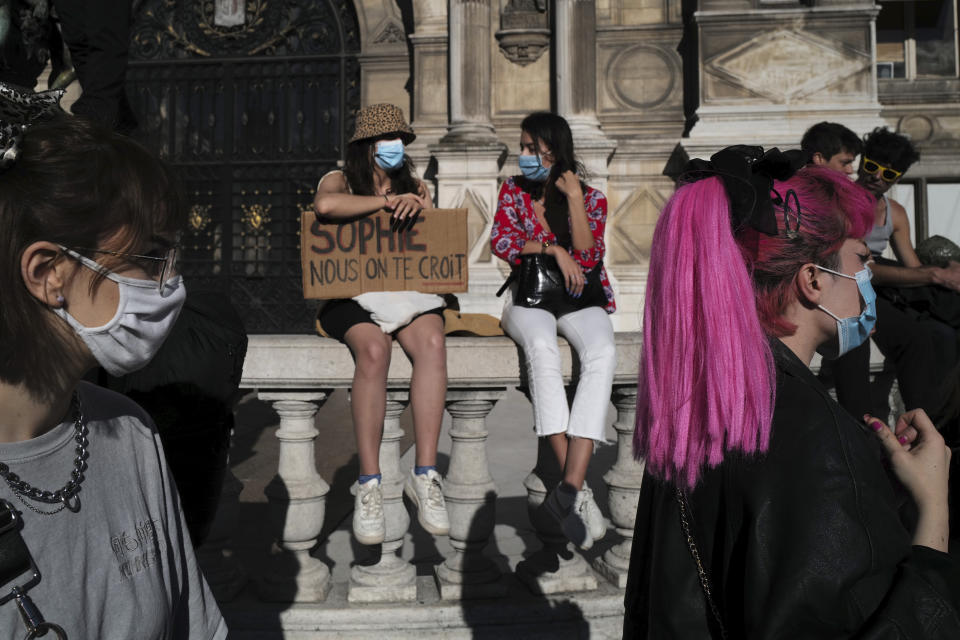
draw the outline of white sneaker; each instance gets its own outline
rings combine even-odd
[[[588,550],[593,546],[593,540],[587,523],[586,509],[587,501],[581,498],[583,491],[578,492],[573,504],[566,508],[562,506],[559,500],[559,488],[555,488],[546,498],[544,505],[548,512],[560,523],[561,529],[566,537],[581,549]]]
[[[425,530],[435,535],[447,535],[450,529],[449,518],[446,510],[441,477],[437,471],[431,469],[424,474],[416,474],[412,468],[405,482],[404,493],[416,507],[418,512],[418,521]]]
[[[375,478],[364,483],[356,485],[355,504],[352,524],[355,537],[362,545],[374,545],[382,543],[385,537],[385,522],[382,501],[381,481]]]
[[[578,494],[576,500],[578,502],[582,500],[586,502],[585,509],[586,521],[590,535],[594,541],[600,540],[604,537],[607,530],[607,526],[606,521],[594,499],[592,491],[584,481],[582,490]]]

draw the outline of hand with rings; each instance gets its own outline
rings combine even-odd
[[[422,197],[412,193],[394,195],[387,195],[386,200],[385,209],[392,212],[391,221],[391,228],[395,231],[402,231],[412,227],[417,217],[421,210],[427,207],[427,201]]]

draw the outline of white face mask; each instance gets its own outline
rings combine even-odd
[[[144,367],[154,356],[171,330],[185,301],[186,291],[180,275],[170,278],[159,288],[157,281],[118,276],[96,262],[65,247],[60,247],[68,254],[86,266],[118,284],[119,298],[116,314],[110,321],[99,327],[85,327],[62,307],[52,310],[67,322],[87,346],[99,364],[113,376],[123,376]]]

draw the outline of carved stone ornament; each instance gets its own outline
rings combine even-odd
[[[898,127],[898,132],[906,134],[915,142],[924,142],[930,140],[933,136],[936,130],[935,121],[926,115],[918,114],[912,114],[901,118]]]
[[[673,60],[668,52],[658,47],[645,44],[638,44],[622,49],[614,55],[608,63],[605,75],[609,92],[619,102],[628,108],[640,110],[654,109],[666,102],[676,89],[681,73],[678,64]]]
[[[547,10],[546,0],[511,0],[501,13],[500,28],[495,34],[501,51],[512,62],[525,66],[539,59],[550,46],[550,33]]]
[[[838,44],[825,41],[808,32],[781,29],[777,31],[759,35],[707,61],[706,70],[775,103],[785,103],[817,92],[837,83],[870,65],[869,57],[843,51]]]
[[[374,40],[374,44],[401,44],[406,42],[406,36],[403,29],[395,23],[389,22],[380,32],[378,36]]]

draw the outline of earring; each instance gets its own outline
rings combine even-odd
[[[58,294],[56,297],[56,302],[62,307],[65,303],[65,299],[62,295]]]

